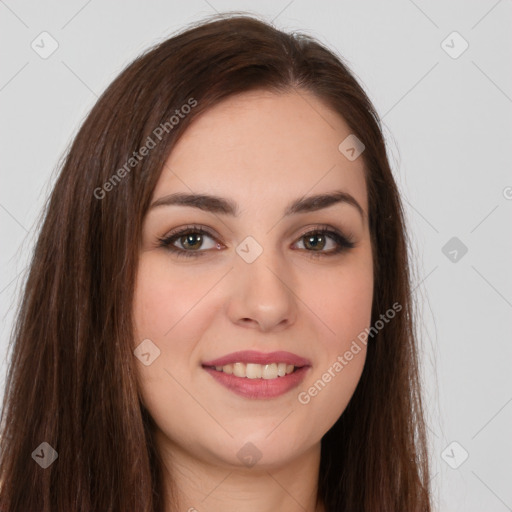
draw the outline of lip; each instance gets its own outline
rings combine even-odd
[[[222,366],[239,362],[246,363],[262,364],[281,363],[285,363],[299,368],[311,365],[310,361],[295,354],[284,351],[278,351],[267,353],[248,350],[250,351],[240,351],[231,353],[217,359],[201,363],[203,367],[209,367]]]
[[[304,366],[296,369],[293,373],[273,379],[251,379],[243,377],[237,377],[232,374],[228,374],[208,367],[203,367],[217,382],[236,394],[245,398],[256,399],[268,399],[277,397],[283,395],[299,385],[304,379],[311,366]]]
[[[304,379],[311,366],[310,360],[286,351],[278,351],[267,353],[255,351],[238,351],[213,360],[202,363],[202,367],[219,383],[237,395],[252,399],[269,399],[283,395],[299,385]],[[251,379],[244,377],[239,377],[216,370],[215,366],[222,366],[238,362],[259,364],[284,363],[297,367],[293,373],[273,379]]]

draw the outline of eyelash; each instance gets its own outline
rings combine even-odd
[[[351,249],[356,245],[351,237],[344,236],[336,230],[330,229],[329,226],[318,226],[311,230],[301,235],[298,240],[299,241],[307,236],[314,236],[323,235],[328,236],[333,239],[338,247],[328,252],[322,251],[314,251],[302,249],[310,253],[311,258],[317,258],[333,256],[342,253]],[[206,235],[215,240],[215,236],[207,230],[199,226],[194,225],[185,227],[162,238],[158,238],[159,246],[164,248],[179,257],[200,257],[212,249],[199,251],[186,250],[173,246],[172,243],[182,237],[189,234],[197,234]]]

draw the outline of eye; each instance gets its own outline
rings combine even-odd
[[[324,227],[319,227],[312,231],[309,231],[302,235],[297,243],[301,242],[306,249],[312,248],[308,251],[312,257],[318,257],[335,255],[346,251],[355,247],[355,244],[351,237],[345,236],[333,228],[322,226]],[[329,245],[329,238],[334,248],[328,251],[322,250]]]
[[[221,244],[217,242],[215,236],[201,226],[188,226],[171,233],[165,237],[158,239],[160,247],[163,247],[180,257],[198,257],[214,248],[221,249]],[[295,244],[302,243],[306,252],[312,257],[332,256],[346,251],[356,246],[351,237],[345,236],[335,229],[328,226],[320,226],[303,234]],[[211,240],[209,247],[204,247],[204,243],[207,238]],[[332,245],[331,250],[326,251],[324,247]]]
[[[163,247],[179,256],[190,257],[196,257],[201,256],[205,251],[196,250],[203,246],[205,237],[214,240],[214,235],[210,234],[210,232],[199,226],[189,226],[172,233],[163,238],[159,238],[160,246]],[[214,247],[219,247],[220,244],[213,243],[205,249],[211,249]],[[181,247],[175,245],[177,242]]]

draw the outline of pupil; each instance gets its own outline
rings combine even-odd
[[[184,236],[185,240],[184,246],[187,247],[187,245],[191,248],[197,248],[199,247],[196,247],[201,245],[201,235],[199,234],[189,234],[189,235]],[[194,242],[194,239],[196,239],[194,244]]]
[[[320,248],[323,248],[323,236],[319,235],[315,235],[307,238],[307,244],[305,245],[309,245],[308,244],[314,248],[321,246]],[[316,239],[322,239],[322,242],[318,243],[315,243],[314,240]]]

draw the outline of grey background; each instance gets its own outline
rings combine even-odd
[[[391,163],[404,198],[410,228],[417,280],[414,285],[421,313],[421,356],[429,429],[436,511],[512,511],[512,443],[510,434],[512,423],[511,331],[512,293],[511,252],[512,183],[511,164],[512,100],[511,41],[512,2],[508,0],[440,2],[413,0],[348,2],[291,0],[258,2],[217,0],[188,2],[92,1],[47,2],[0,0],[0,67],[1,143],[0,237],[1,391],[4,387],[8,341],[18,296],[35,238],[34,230],[60,158],[99,94],[131,60],[148,47],[189,23],[217,11],[236,10],[256,12],[285,30],[297,29],[309,33],[342,55],[357,75],[383,119]],[[32,40],[41,45],[39,33],[47,30],[60,46],[45,60],[31,48]],[[462,41],[449,35],[456,30],[470,45],[457,59],[447,54],[462,49]],[[458,237],[454,244],[442,249],[452,237]],[[460,243],[469,249],[463,256]],[[469,456],[463,463],[464,450]]]

